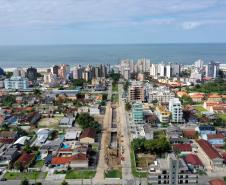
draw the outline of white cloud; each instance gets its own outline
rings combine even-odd
[[[14,27],[37,28],[61,27],[71,25],[95,23],[113,25],[122,25],[122,23],[127,23],[128,25],[149,24],[156,25],[171,24],[177,18],[179,23],[184,21],[180,19],[186,19],[186,17],[191,17],[196,12],[201,12],[204,10],[209,10],[201,16],[206,16],[206,14],[212,14],[219,13],[219,11],[210,12],[210,8],[215,6],[219,3],[226,0],[207,0],[203,1],[191,0],[188,1],[182,0],[120,0],[0,0],[0,27]],[[183,28],[187,29],[191,29],[199,26],[197,22],[185,22]],[[223,11],[221,17],[226,17],[226,13]]]
[[[202,23],[200,22],[191,21],[189,22],[183,22],[182,25],[183,29],[188,30],[194,29],[202,25]]]

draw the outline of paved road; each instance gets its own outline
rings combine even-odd
[[[123,141],[122,145],[124,149],[124,153],[123,156],[125,159],[126,160],[122,161],[122,174],[123,184],[131,184],[131,185],[135,184],[134,182],[134,178],[132,174],[131,166],[130,149],[130,138],[128,129],[129,125],[129,123],[128,119],[126,115],[125,108],[125,104],[121,97],[122,97],[123,91],[123,87],[120,83],[119,85],[119,113],[120,121],[121,133],[123,136]]]
[[[111,106],[111,102],[108,102],[106,108],[106,110],[104,118],[103,127],[103,131],[101,140],[101,144],[99,154],[99,158],[97,167],[97,171],[94,179],[93,180],[93,184],[95,184],[99,185],[104,179],[104,173],[106,169],[107,171],[107,165],[105,161],[105,149],[107,144],[108,146],[108,143],[106,143],[108,136],[108,130],[110,129],[111,125],[112,111]],[[111,85],[108,92],[108,95],[111,95]]]

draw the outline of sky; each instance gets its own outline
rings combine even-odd
[[[0,0],[0,45],[24,45],[47,44],[117,44],[140,43],[210,43],[226,42],[226,0]]]

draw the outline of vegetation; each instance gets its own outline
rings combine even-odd
[[[165,136],[161,136],[160,138],[151,140],[147,140],[142,138],[143,139],[134,139],[132,142],[132,143],[134,150],[135,153],[144,153],[148,152],[152,154],[161,155],[162,153],[169,152],[171,148],[170,145],[169,141],[167,140]]]
[[[117,83],[119,80],[121,76],[119,73],[117,73],[111,72],[110,77],[113,81],[113,83]]]
[[[118,169],[119,170],[109,170],[105,172],[105,178],[122,178],[122,171]]]
[[[21,181],[20,185],[29,185],[29,181],[25,178],[25,179]]]
[[[21,173],[17,172],[8,172],[4,175],[4,179],[5,178],[8,180],[20,180],[29,179],[33,180],[41,178],[43,175],[44,179],[47,173],[42,172],[38,172],[34,171],[35,172],[19,172]]]
[[[15,97],[11,95],[6,95],[8,96],[4,96],[2,100],[2,101],[3,106],[11,107],[12,105],[13,104],[14,104],[16,100],[15,101]]]
[[[10,71],[6,72],[6,78],[11,78],[13,76],[13,72],[8,72]]]
[[[69,183],[64,180],[61,184],[62,185],[69,185]]]
[[[191,97],[189,96],[183,95],[180,99],[183,105],[192,105],[193,103],[193,101]]]
[[[118,92],[118,84],[116,83],[112,83],[112,91],[114,92]]]
[[[80,113],[82,114],[78,114],[76,118],[77,123],[79,124],[82,129],[91,128],[97,129],[96,130],[96,132],[100,132],[101,131],[101,127],[99,123],[98,122],[94,120],[94,118],[87,113]]]
[[[83,79],[71,79],[72,85],[74,88],[78,87],[82,87],[84,84],[85,83],[87,82]]]
[[[127,81],[123,84],[123,88],[125,92],[127,92],[129,87],[129,81]]]
[[[113,94],[111,98],[111,101],[114,103],[118,102],[119,96],[118,94]]]
[[[226,92],[226,81],[225,81],[221,79],[217,79],[213,82],[209,82],[202,85],[197,85],[193,88],[189,90],[193,91],[198,92],[210,93],[214,93],[225,94]]]
[[[76,170],[69,170],[68,172],[67,170],[66,177],[64,178],[69,179],[82,179],[80,178],[85,179],[90,179],[94,177],[96,173],[96,171],[86,170],[82,171],[84,170],[79,171],[79,170],[74,171]]]
[[[131,163],[132,173],[134,177],[138,177],[145,178],[147,177],[147,172],[138,172],[136,166],[136,160],[133,147],[132,145],[130,155],[131,159]]]
[[[125,107],[126,111],[130,111],[132,107],[132,105],[128,102],[126,102]]]

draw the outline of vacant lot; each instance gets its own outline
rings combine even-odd
[[[21,180],[25,179],[25,178],[29,180],[40,179],[45,179],[45,178],[47,174],[48,173],[40,172],[8,172],[4,175],[4,179],[5,178],[8,180]]]
[[[66,174],[65,180],[66,179],[90,179],[94,177],[96,173],[96,171],[84,170],[78,171],[80,170],[73,171],[75,170],[70,170],[72,171],[68,171]]]
[[[110,170],[105,172],[105,178],[122,178],[122,173],[121,169],[117,169],[115,170]]]
[[[39,127],[43,127],[54,128],[58,127],[59,123],[62,118],[63,117],[57,116],[59,117],[49,118],[42,118],[39,122]]]
[[[137,154],[137,166],[138,168],[142,168],[143,170],[147,170],[149,165],[153,163],[156,157],[154,155],[148,154]]]

